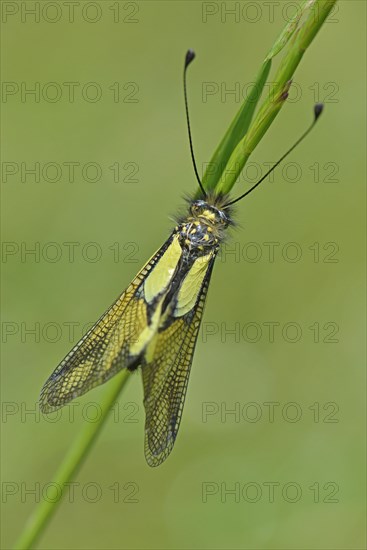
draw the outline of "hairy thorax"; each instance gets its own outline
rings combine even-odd
[[[210,250],[217,249],[222,241],[226,230],[231,222],[229,214],[217,206],[203,200],[196,200],[191,203],[187,217],[180,222],[176,229],[179,233],[181,246],[192,254],[194,252],[198,255],[205,254]]]

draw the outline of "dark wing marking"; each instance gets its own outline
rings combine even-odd
[[[149,466],[157,466],[165,460],[173,448],[180,424],[189,377],[196,342],[203,312],[208,287],[215,258],[215,252],[209,261],[207,270],[200,289],[196,304],[191,311],[179,318],[173,318],[166,320],[164,324],[165,328],[156,335],[155,345],[152,360],[148,359],[142,362],[142,372],[144,392],[144,403],[146,415],[145,430],[145,456]]]
[[[49,413],[58,409],[77,397],[82,395],[96,386],[104,383],[122,369],[128,367],[135,359],[129,355],[129,347],[136,341],[147,324],[147,307],[142,290],[142,285],[149,272],[157,263],[172,241],[172,235],[161,248],[151,258],[138,274],[130,285],[79,342],[74,347],[53,372],[42,388],[40,398],[40,408],[43,413]]]

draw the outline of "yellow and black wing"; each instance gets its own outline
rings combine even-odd
[[[154,311],[160,307],[160,300],[154,298],[165,295],[170,283],[169,277],[173,276],[181,255],[181,249],[174,233],[142,269],[130,285],[88,332],[74,347],[58,366],[43,386],[40,397],[40,408],[43,413],[49,413],[58,409],[73,399],[85,393],[96,386],[104,383],[122,369],[131,366],[139,357],[155,331],[151,318],[159,319],[159,311]],[[151,295],[153,291],[157,294],[152,297],[151,304],[147,303],[145,288]],[[154,271],[161,261],[167,275],[161,274],[162,269]]]
[[[208,287],[214,263],[216,252],[212,253],[203,259],[201,273],[197,276],[190,277],[190,270],[188,275],[186,289],[181,286],[181,290],[186,290],[186,297],[184,291],[179,292],[171,304],[167,314],[162,320],[162,325],[147,349],[142,365],[142,372],[144,392],[144,403],[146,415],[145,430],[145,456],[149,466],[157,466],[165,460],[173,448],[180,424],[193,356],[204,307]],[[191,309],[186,311],[194,298]]]

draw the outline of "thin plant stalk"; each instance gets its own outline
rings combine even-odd
[[[336,0],[304,0],[299,10],[293,18],[285,27],[265,59],[255,83],[256,95],[251,95],[246,99],[213,156],[204,175],[203,184],[206,189],[214,189],[216,193],[229,193],[236,182],[251,154],[267,131],[287,99],[292,77],[304,54],[335,5]],[[264,78],[264,71],[269,73],[272,59],[286,47],[288,45],[286,52],[274,77],[267,96],[260,107],[254,121],[249,124],[254,111],[254,106],[257,102],[265,84]],[[232,153],[228,155],[228,148],[223,145],[230,142],[232,146]],[[231,142],[230,136],[233,130],[236,130]],[[241,130],[237,127],[242,123]]]
[[[101,404],[102,414],[95,423],[87,423],[73,443],[56,473],[54,477],[53,481],[60,490],[57,499],[47,500],[42,500],[27,522],[21,535],[14,546],[15,550],[26,550],[32,547],[38,539],[56,510],[61,501],[70,481],[73,479],[83,463],[102,429],[109,415],[111,409],[118,398],[129,377],[129,372],[125,369],[115,377],[107,391]]]

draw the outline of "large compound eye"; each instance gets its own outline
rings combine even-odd
[[[200,204],[194,202],[191,206],[191,213],[194,215],[198,215],[202,209]]]
[[[224,213],[222,212],[220,212],[219,215],[220,221],[222,225],[227,226],[228,224],[228,220]]]

